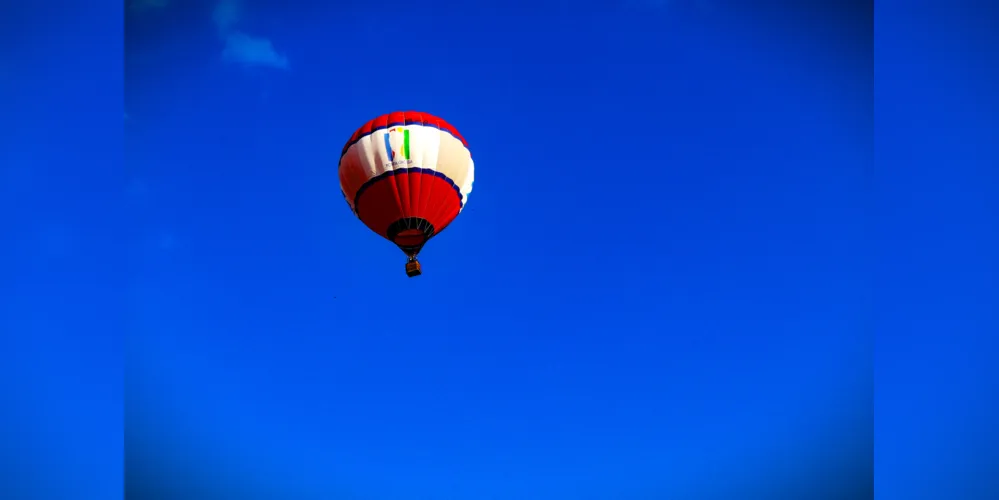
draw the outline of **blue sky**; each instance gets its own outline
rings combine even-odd
[[[139,449],[162,451],[154,460],[202,470],[192,482],[256,484],[259,489],[350,492],[360,498],[579,498],[617,493],[711,494],[827,460],[849,474],[869,433],[871,340],[862,326],[866,311],[863,213],[872,154],[869,81],[857,76],[859,62],[823,38],[805,39],[792,51],[775,51],[785,38],[713,11],[640,5],[549,5],[529,16],[486,3],[442,14],[408,3],[294,8],[261,2],[215,6],[166,5],[131,14],[126,41],[126,161],[137,230],[132,248],[137,332],[129,341],[127,394],[137,402],[127,413]],[[355,128],[378,114],[407,108],[445,117],[467,137],[479,168],[466,212],[422,253],[425,276],[406,279],[401,252],[356,221],[337,191],[336,164],[339,149]],[[226,464],[223,471],[205,470],[201,462]]]
[[[150,0],[129,11],[122,41],[120,4],[102,10],[87,2],[11,3],[2,13],[9,29],[0,30],[0,230],[0,381],[0,498],[111,498],[120,495],[124,443],[129,490],[138,498],[275,498],[442,499],[851,498],[870,493],[872,439],[876,437],[879,498],[995,498],[995,272],[996,69],[978,59],[994,40],[990,13],[951,3],[934,11],[879,2],[874,41],[869,19],[854,11],[729,1],[395,4],[296,7],[259,1],[234,4]],[[480,168],[467,211],[423,252],[424,277],[405,279],[400,253],[353,218],[336,189],[335,159],[344,139],[366,119],[398,108],[441,114],[467,135]],[[872,431],[871,360],[877,333],[877,429]]]
[[[981,62],[983,56],[994,57],[996,8],[983,4],[959,4],[951,8],[900,10],[890,15],[880,14],[876,43],[880,54],[876,70],[878,113],[876,197],[873,224],[881,229],[873,240],[877,247],[877,349],[878,481],[880,490],[893,498],[919,499],[952,498],[995,498],[999,493],[995,472],[999,463],[999,436],[994,423],[999,420],[999,393],[995,369],[999,343],[997,319],[999,234],[996,227],[998,174],[996,170],[999,122],[999,96],[993,90],[999,81],[999,67]]]
[[[871,464],[873,302],[920,340],[947,329],[955,342],[920,345],[952,365],[951,379],[980,380],[984,362],[959,334],[988,324],[987,283],[995,268],[979,264],[959,279],[930,274],[922,285],[965,291],[941,305],[907,276],[929,262],[875,248],[895,241],[956,252],[947,242],[974,243],[964,257],[984,263],[996,239],[971,229],[986,220],[991,198],[965,176],[941,182],[930,164],[902,171],[875,168],[870,52],[832,26],[716,2],[638,2],[444,5],[438,10],[406,3],[290,7],[283,2],[184,2],[147,1],[126,13],[124,88],[73,79],[72,92],[55,69],[28,69],[37,55],[56,57],[79,73],[121,74],[82,62],[61,38],[40,32],[3,62],[3,93],[47,92],[46,104],[10,103],[23,126],[5,133],[11,144],[40,144],[30,153],[4,147],[4,203],[33,217],[10,221],[13,291],[4,302],[4,329],[26,333],[1,352],[45,352],[45,364],[14,356],[3,364],[4,380],[38,379],[40,392],[14,382],[14,422],[56,422],[60,416],[43,396],[59,391],[64,402],[121,404],[110,387],[87,385],[118,372],[111,361],[85,371],[79,353],[122,358],[121,344],[98,335],[72,336],[81,324],[98,324],[118,303],[127,312],[106,329],[127,329],[125,417],[130,488],[173,488],[194,499],[244,487],[244,498],[475,499],[722,498],[823,483],[862,485]],[[477,162],[476,183],[464,214],[421,253],[425,275],[407,280],[402,253],[355,220],[338,192],[335,159],[352,130],[376,115],[405,108],[443,116],[465,134]],[[97,445],[122,432],[117,420],[95,433],[30,432],[3,457],[26,471],[88,463]],[[886,230],[878,225],[915,202],[899,193],[871,194],[897,175],[953,210]],[[124,91],[124,150],[90,123],[58,112],[103,98],[118,103]],[[950,418],[986,422],[994,404],[965,402],[968,394],[951,398]],[[902,396],[917,397],[919,384],[947,386],[927,370],[921,377],[893,379]],[[96,151],[115,151],[107,161],[126,166],[107,183],[102,165],[73,161]],[[912,305],[950,307],[969,321],[949,324],[945,313],[905,314]],[[947,105],[971,116],[992,104],[958,99]],[[900,425],[886,438],[910,444],[921,430]],[[102,274],[78,264],[86,261],[119,264],[117,273]],[[42,188],[59,195],[58,204],[23,194]],[[80,471],[55,490],[94,481]],[[954,79],[987,80],[970,65]],[[906,134],[879,136],[905,151]],[[875,298],[876,281],[888,279],[895,288]],[[54,147],[43,139],[54,126],[64,138]],[[915,128],[928,115],[897,115]],[[923,99],[913,88],[887,97]],[[970,166],[976,150],[955,148]],[[52,303],[72,304],[54,315]]]

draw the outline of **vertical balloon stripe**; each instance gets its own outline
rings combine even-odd
[[[393,161],[393,153],[390,141],[390,135],[387,131],[383,136],[384,138],[384,142],[385,148],[389,157],[389,161]]]

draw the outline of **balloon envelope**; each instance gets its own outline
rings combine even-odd
[[[428,240],[443,231],[461,212],[471,191],[474,178],[474,165],[466,141],[454,127],[438,117],[426,113],[406,111],[379,116],[360,127],[344,146],[339,164],[339,176],[342,193],[355,215],[374,232],[393,242],[413,259]]]

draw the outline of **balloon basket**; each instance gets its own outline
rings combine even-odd
[[[412,260],[406,263],[406,273],[408,277],[413,277],[418,276],[422,274],[421,266],[419,262],[415,260]]]

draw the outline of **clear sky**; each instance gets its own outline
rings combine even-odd
[[[106,284],[126,284],[126,379],[129,482],[148,497],[210,497],[212,491],[246,488],[243,498],[349,498],[379,500],[729,498],[736,491],[762,493],[774,484],[827,482],[829,494],[869,479],[873,408],[871,197],[874,150],[870,40],[721,2],[465,2],[435,6],[405,2],[219,2],[143,1],[126,11],[123,176],[113,189],[63,173],[55,185],[126,197],[125,272]],[[424,276],[406,278],[403,253],[354,218],[340,194],[335,169],[341,146],[358,126],[381,113],[413,109],[441,116],[464,133],[476,161],[476,181],[464,213],[421,253]],[[33,255],[36,272],[101,249],[80,220],[38,209],[39,222],[19,228],[18,256]],[[39,332],[61,319],[22,311],[7,320]],[[6,186],[30,185],[32,173],[11,168]],[[79,293],[90,276],[73,274],[79,311],[94,310]],[[78,144],[90,144],[86,126],[78,126]]]
[[[831,460],[849,468],[868,427],[871,341],[865,330],[863,216],[867,171],[871,165],[870,81],[856,75],[863,62],[824,39],[800,37],[794,50],[775,51],[786,36],[692,6],[551,4],[537,10],[486,3],[436,9],[406,2],[290,8],[283,2],[151,6],[130,15],[126,36],[126,159],[137,232],[132,250],[138,331],[128,352],[137,442],[188,457],[187,465],[156,456],[211,484],[235,482],[304,493],[348,492],[364,499],[607,498],[612,492],[677,494],[720,488],[770,474],[794,475],[806,460]],[[477,165],[476,183],[463,215],[421,253],[425,276],[406,279],[403,254],[355,220],[339,193],[335,168],[341,146],[359,125],[384,112],[419,109],[445,117],[467,137]],[[815,450],[832,441],[846,444],[837,456]],[[200,463],[225,463],[222,471],[205,470]]]
[[[5,3],[0,11],[0,394],[0,499],[120,498],[124,473],[129,499],[588,500],[854,500],[870,498],[876,436],[879,499],[995,499],[999,442],[996,380],[996,160],[999,74],[983,57],[996,48],[994,9],[950,1],[931,9],[909,2],[758,2],[754,0],[488,1],[418,3],[144,0],[127,4],[123,41],[121,4],[55,0]],[[476,183],[465,212],[421,253],[425,275],[407,280],[401,253],[353,218],[339,193],[335,169],[341,145],[360,124],[384,112],[412,109],[441,115],[466,135],[477,162]],[[875,333],[878,426],[873,430],[872,365]]]

